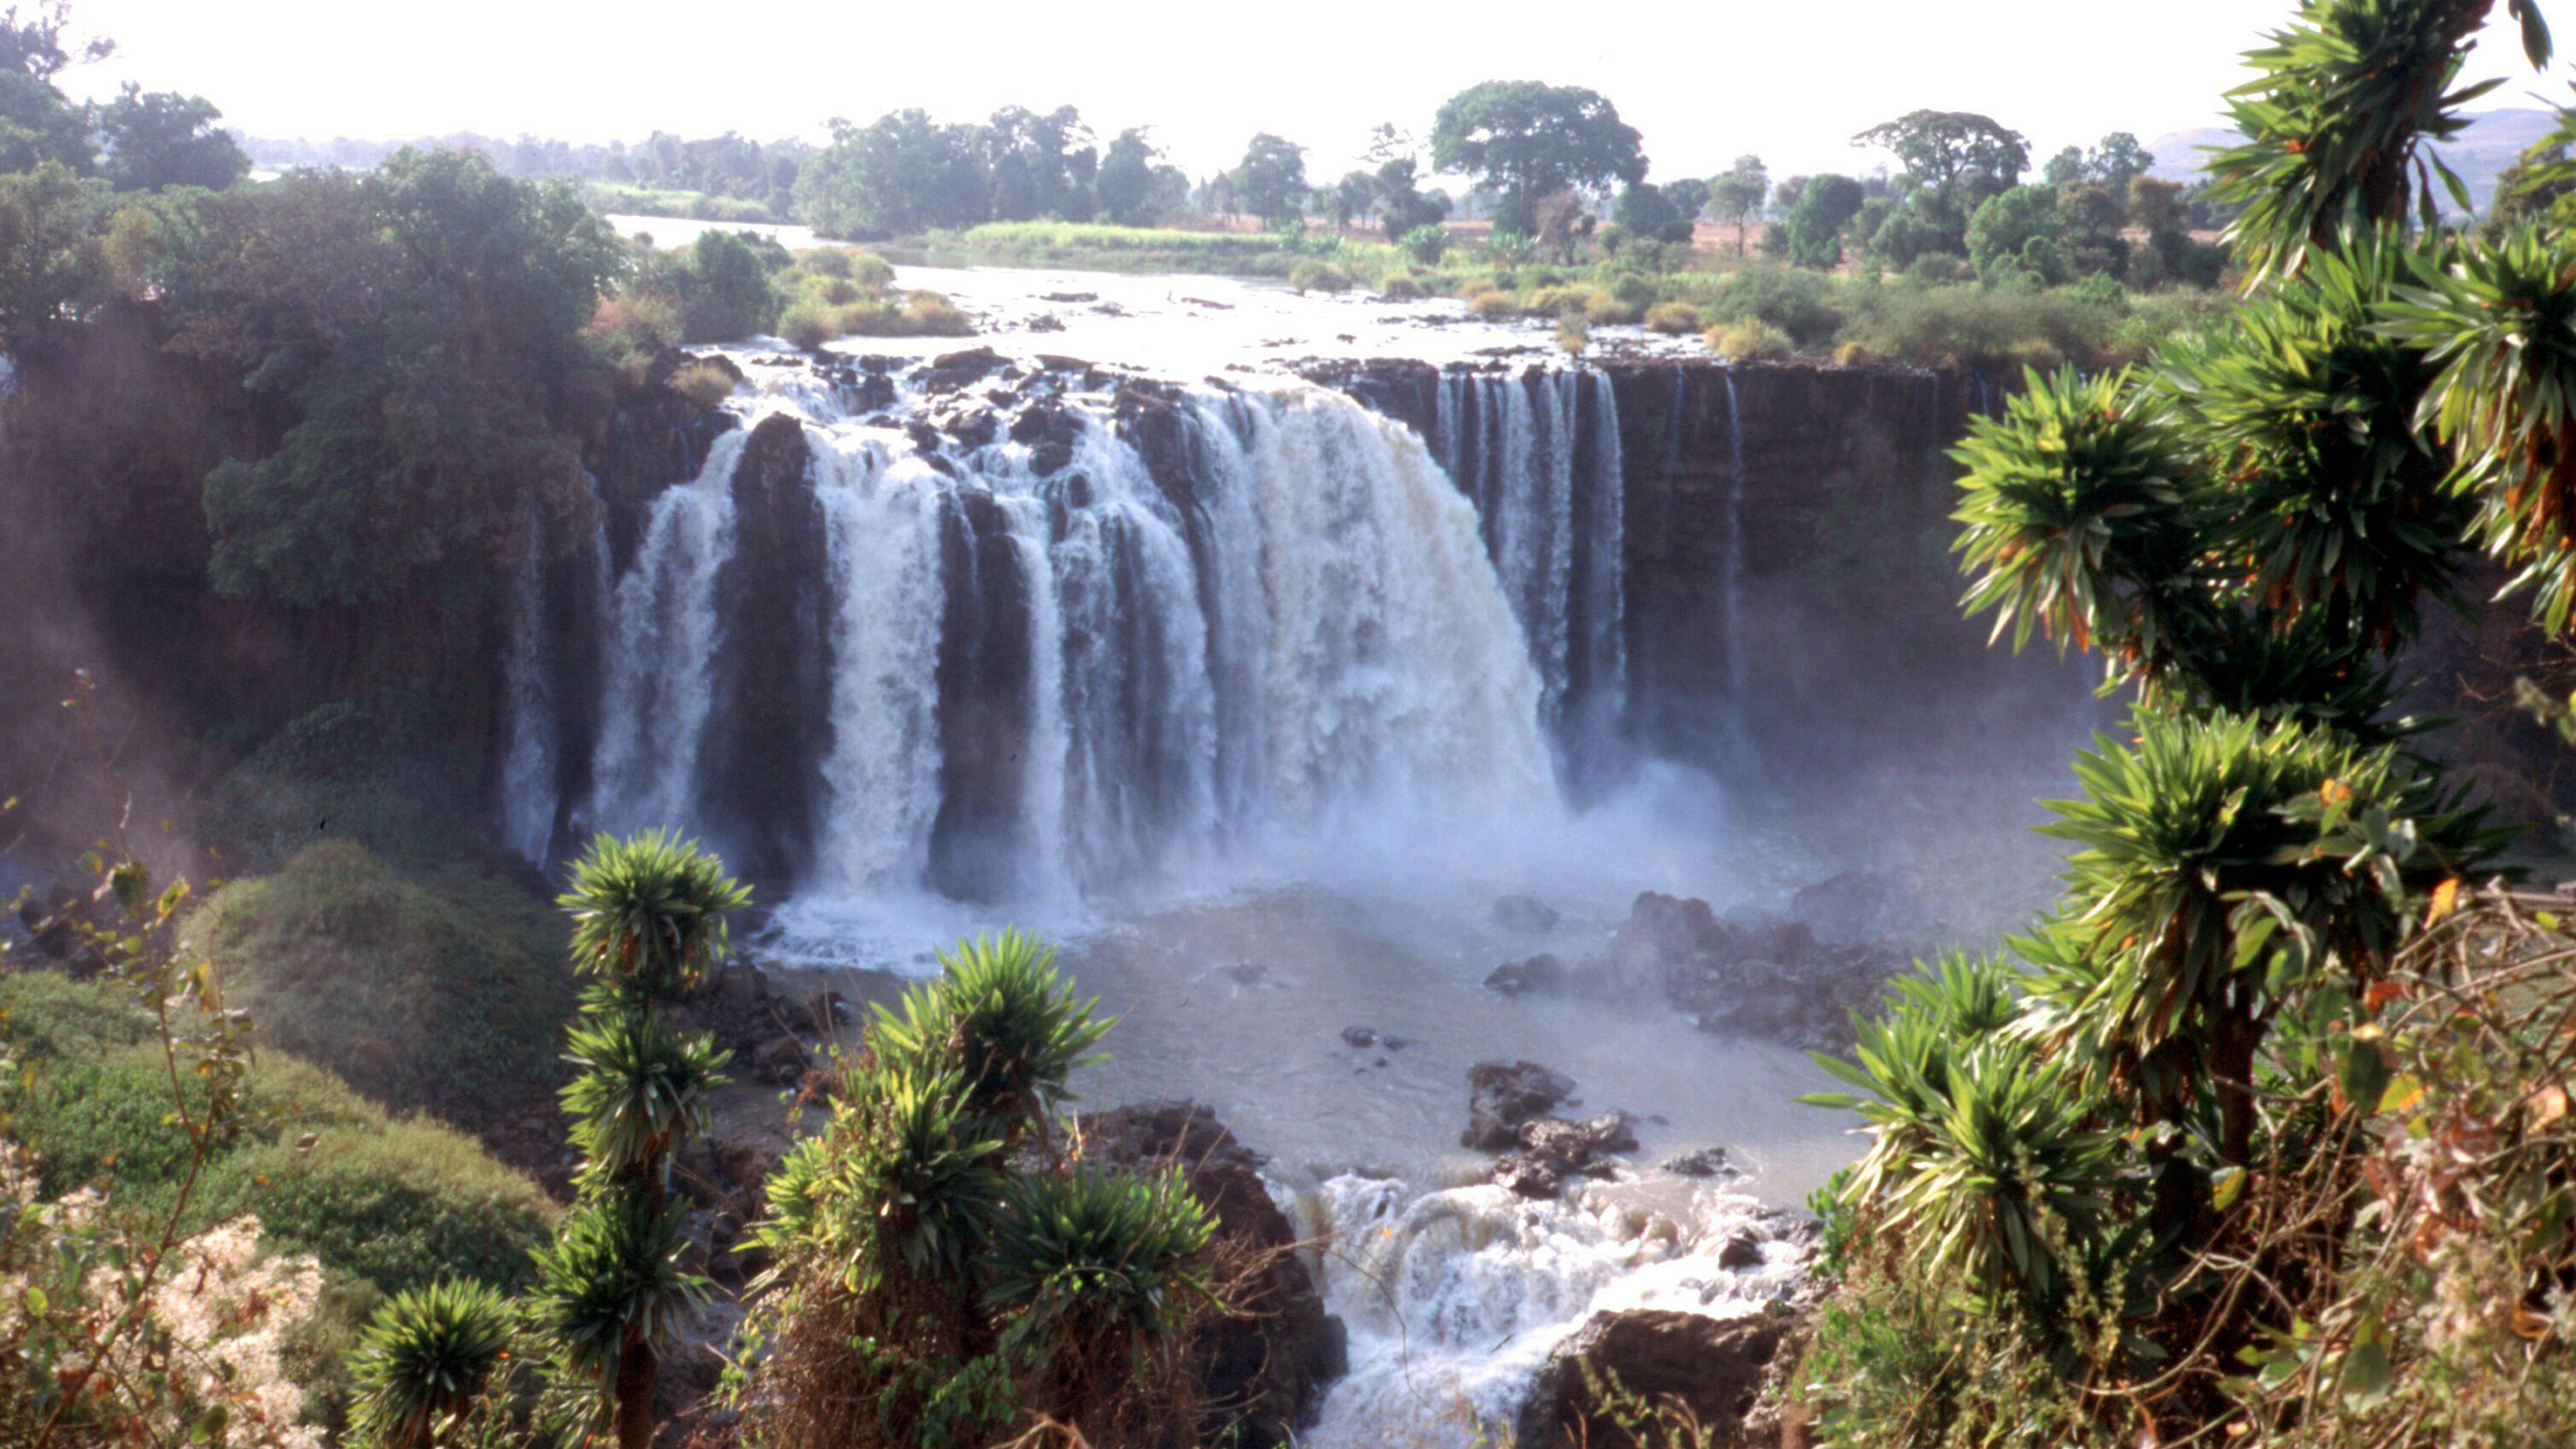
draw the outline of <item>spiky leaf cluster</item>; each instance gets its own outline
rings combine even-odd
[[[648,998],[694,987],[722,954],[727,942],[726,914],[749,905],[750,891],[729,877],[720,860],[670,831],[655,829],[625,839],[598,836],[577,865],[560,905],[574,916],[572,952],[575,967]]]
[[[667,1160],[678,1142],[705,1134],[708,1124],[707,1092],[724,1081],[720,1070],[729,1058],[705,1033],[684,1036],[673,1029],[663,1014],[603,998],[569,1029],[566,1058],[579,1072],[561,1091],[565,1110],[575,1119],[574,1140],[584,1153],[586,1172],[610,1176],[642,1172]]]
[[[510,1352],[518,1318],[511,1304],[496,1291],[473,1281],[444,1281],[397,1295],[378,1309],[351,1363],[357,1387],[355,1426],[366,1440],[393,1449],[426,1449],[444,1441],[451,1426],[475,1409]]]
[[[1197,1265],[1214,1232],[1214,1219],[1192,1193],[1178,1167],[1148,1176],[1079,1167],[1070,1172],[1025,1178],[1016,1184],[994,1234],[987,1276],[987,1301],[1002,1309],[1025,1309],[1051,1333],[1073,1340],[1099,1339],[1132,1351],[1165,1336],[1186,1300],[1206,1300],[1210,1290]]]
[[[2424,419],[2461,453],[2473,484],[2484,489],[2476,532],[2491,554],[2518,570],[2509,590],[2533,590],[2538,614],[2551,632],[2563,631],[2576,604],[2576,253],[2564,235],[2521,230],[2487,246],[2465,249],[2446,266],[2438,256],[2419,259],[2412,280],[2384,310],[2386,334],[2395,342],[2416,350],[2440,373],[2422,407]]]
[[[655,1353],[675,1339],[682,1320],[705,1301],[704,1281],[682,1270],[678,1260],[685,1243],[686,1202],[659,1207],[640,1195],[623,1195],[586,1202],[569,1215],[557,1239],[537,1254],[537,1282],[530,1295],[532,1321],[550,1340],[567,1369],[604,1390],[615,1383],[630,1343]]]
[[[1096,999],[1079,999],[1055,963],[1056,949],[1014,928],[996,937],[979,937],[940,954],[942,973],[936,983],[906,992],[900,1015],[878,1006],[870,1040],[879,1061],[915,1074],[957,1071],[965,1078],[968,1104],[977,1114],[1014,1124],[1039,1120],[1069,1097],[1064,1083],[1116,1022],[1095,1018]]]

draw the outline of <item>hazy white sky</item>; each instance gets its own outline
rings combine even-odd
[[[2036,156],[2122,128],[2146,137],[2211,121],[2245,51],[2291,0],[1715,0],[1663,4],[1482,2],[1252,5],[1166,0],[882,4],[829,0],[616,0],[74,0],[77,25],[118,40],[118,58],[68,78],[75,92],[110,93],[123,80],[210,96],[234,126],[256,135],[394,137],[468,130],[600,141],[666,129],[693,136],[731,129],[762,139],[820,132],[824,119],[919,105],[944,119],[977,119],[1003,104],[1076,105],[1100,135],[1150,123],[1178,162],[1198,174],[1230,163],[1253,132],[1271,130],[1311,148],[1310,172],[1336,175],[1381,119],[1425,135],[1440,99],[1481,79],[1526,77],[1598,88],[1643,132],[1656,177],[1708,174],[1745,150],[1765,155],[1775,176],[1829,169],[1864,172],[1883,159],[1848,146],[1852,133],[1918,106],[1983,111],[2029,135]],[[2481,48],[2483,73],[2517,77],[2488,103],[2530,105],[2533,92],[2567,93],[2531,74],[2501,26]]]

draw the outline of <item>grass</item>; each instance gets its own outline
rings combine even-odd
[[[215,1151],[193,1202],[190,1227],[205,1227],[245,1212],[257,1212],[273,1245],[314,1254],[327,1268],[391,1293],[452,1271],[508,1288],[525,1282],[527,1252],[549,1229],[555,1210],[539,1186],[486,1155],[472,1139],[431,1119],[390,1115],[326,1070],[274,1048],[259,1051],[245,1089],[246,1123]],[[11,1105],[9,1132],[37,1155],[41,1190],[49,1199],[86,1185],[107,1190],[112,1212],[167,1212],[191,1156],[182,1128],[172,1119],[168,1068],[141,1012],[117,986],[71,982],[48,973],[18,972],[0,986],[6,1024],[0,1035],[27,1073]]]
[[[265,1041],[327,1065],[360,1090],[385,1102],[428,1105],[462,1117],[542,1096],[558,1079],[557,1045],[575,996],[560,922],[535,893],[471,864],[452,862],[403,870],[352,839],[307,845],[272,875],[232,882],[211,896],[190,926],[230,982],[235,1003],[251,1011]]]
[[[591,180],[584,185],[584,196],[595,209],[607,213],[743,224],[777,225],[787,220],[762,202],[695,191],[659,189]]]
[[[776,275],[774,283],[787,301],[778,324],[778,334],[793,345],[813,349],[842,336],[959,337],[974,335],[973,319],[943,295],[928,291],[903,291],[892,287],[893,268],[882,256],[843,247],[800,252],[791,266]]]

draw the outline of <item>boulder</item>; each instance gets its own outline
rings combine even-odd
[[[1543,953],[1518,962],[1507,962],[1499,966],[1484,979],[1484,986],[1509,998],[1530,992],[1552,993],[1563,989],[1568,978],[1564,963],[1555,955]]]
[[[1365,1049],[1376,1045],[1378,1041],[1377,1034],[1370,1028],[1359,1026],[1350,1026],[1343,1029],[1339,1035],[1345,1044],[1355,1048]]]
[[[1824,943],[1806,921],[1790,919],[1759,927],[1740,926],[1719,918],[1704,901],[1641,893],[1604,955],[1590,962],[1572,979],[1585,991],[1630,1000],[1660,998],[1693,1016],[1701,1030],[1756,1037],[1803,1049],[1842,1051],[1851,1044],[1851,1014],[1875,1005],[1888,979],[1906,969],[1903,955],[1877,944],[1835,945]]]
[[[1206,1106],[1166,1101],[1130,1105],[1080,1118],[1086,1159],[1143,1170],[1180,1166],[1194,1195],[1215,1215],[1221,1251],[1258,1263],[1238,1315],[1211,1317],[1198,1328],[1189,1346],[1205,1442],[1222,1438],[1250,1449],[1289,1444],[1313,1419],[1325,1386],[1346,1370],[1347,1346],[1342,1322],[1325,1311],[1319,1287],[1294,1251],[1296,1232],[1261,1178],[1265,1158],[1239,1143]]]
[[[1477,1063],[1467,1071],[1470,1090],[1469,1125],[1460,1138],[1462,1146],[1487,1151],[1505,1151],[1518,1147],[1521,1126],[1548,1113],[1574,1092],[1574,1081],[1535,1063],[1524,1061],[1510,1064]]]
[[[1553,930],[1561,917],[1555,909],[1529,895],[1508,895],[1497,900],[1493,907],[1494,920],[1505,929],[1526,934],[1545,934]]]
[[[1662,1165],[1665,1170],[1678,1175],[1703,1178],[1724,1175],[1732,1176],[1737,1172],[1728,1161],[1725,1148],[1711,1146],[1668,1159]]]
[[[1639,1145],[1628,1114],[1614,1111],[1580,1123],[1549,1117],[1525,1122],[1517,1132],[1521,1151],[1500,1158],[1492,1180],[1525,1197],[1542,1198],[1557,1195],[1567,1178],[1579,1175],[1608,1176],[1614,1171],[1611,1155],[1636,1151]]]
[[[1695,1424],[1705,1444],[1730,1444],[1760,1396],[1766,1370],[1780,1354],[1787,1327],[1769,1316],[1723,1320],[1671,1310],[1598,1312],[1550,1355],[1517,1416],[1515,1442],[1522,1449],[1644,1449],[1672,1442],[1690,1442],[1679,1426]],[[1637,1425],[1602,1400],[1594,1385],[1615,1389],[1624,1402],[1640,1401],[1668,1416]]]

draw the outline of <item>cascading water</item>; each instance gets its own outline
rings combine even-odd
[[[1479,512],[1480,530],[1543,685],[1542,711],[1562,753],[1577,772],[1600,763],[1614,742],[1625,708],[1623,480],[1615,398],[1607,375],[1585,369],[1502,375],[1451,372],[1443,375],[1431,429],[1441,463]]]
[[[1741,602],[1744,567],[1743,504],[1745,462],[1742,419],[1735,376],[1731,369],[1724,372],[1730,459],[1725,525],[1724,579],[1722,590],[1724,660],[1731,708],[1740,714],[1745,698],[1746,664]]]
[[[759,366],[739,403],[800,424],[818,527],[828,742],[819,753],[822,803],[790,883],[805,902],[923,892],[968,900],[1068,900],[1191,869],[1238,845],[1387,822],[1552,807],[1556,795],[1540,720],[1544,687],[1477,533],[1477,516],[1412,433],[1333,392],[1304,386],[1174,391],[1153,421],[1158,452],[1102,398],[1033,386],[1024,402],[1052,442],[950,441],[869,413],[801,367]],[[709,739],[756,740],[764,701],[717,697],[709,661],[755,621],[727,617],[747,428],[722,436],[696,479],[654,498],[635,560],[614,589],[587,825],[613,829],[675,823],[721,846],[745,831],[740,802],[700,760]],[[1547,587],[1571,595],[1574,489],[1545,504],[1548,477],[1571,474],[1581,389],[1597,388],[1606,432],[1607,383],[1578,379],[1545,389],[1555,461],[1526,483],[1539,534],[1513,543]],[[1547,655],[1615,678],[1615,577],[1583,576],[1592,603],[1560,609]],[[1583,496],[1592,537],[1615,536],[1615,501]],[[898,406],[949,405],[954,389],[906,395]]]
[[[502,768],[502,821],[506,843],[528,861],[542,861],[550,841],[557,810],[558,747],[554,679],[547,656],[551,622],[545,591],[545,537],[541,522],[532,516],[527,523],[528,550],[519,573],[512,581],[512,643],[505,660],[506,736]]]

